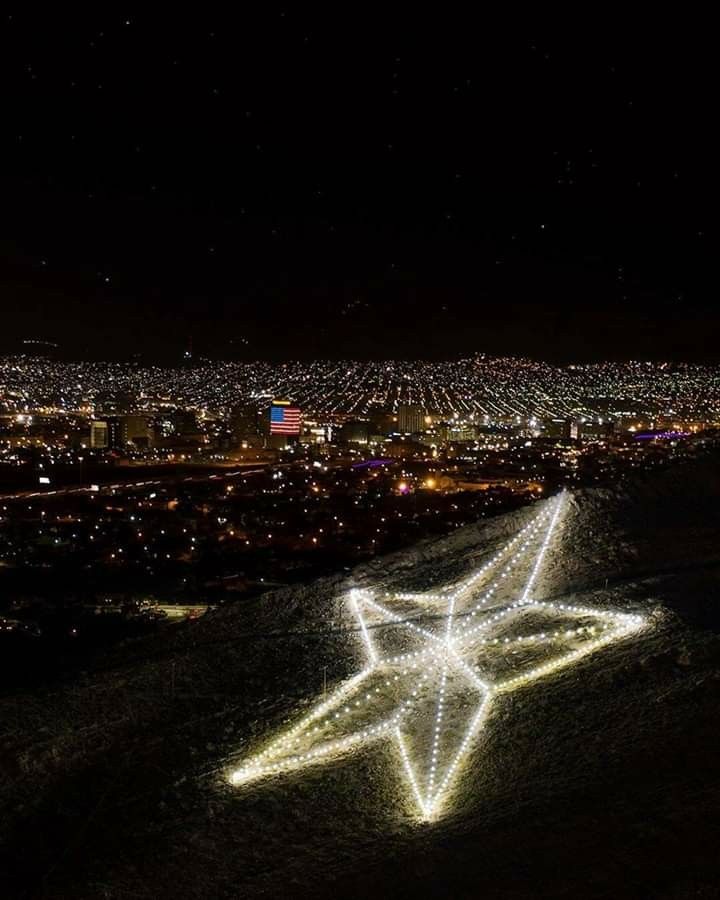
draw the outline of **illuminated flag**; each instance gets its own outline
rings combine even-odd
[[[290,406],[287,402],[278,401],[274,401],[270,410],[270,433],[284,435],[299,435],[302,417],[301,410],[297,407]]]

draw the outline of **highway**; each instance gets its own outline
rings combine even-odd
[[[235,468],[227,472],[179,477],[175,474],[147,480],[114,482],[106,484],[79,485],[47,490],[28,490],[4,494],[0,494],[0,502],[31,500],[50,500],[67,496],[85,494],[110,494],[120,491],[125,491],[175,483],[179,484],[229,480],[243,476],[260,474],[268,470],[268,465],[258,467],[256,462],[245,467]],[[287,468],[298,463],[288,463],[272,466],[273,469]]]

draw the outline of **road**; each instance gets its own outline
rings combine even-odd
[[[0,501],[5,502],[11,501],[52,499],[67,496],[85,494],[111,494],[118,491],[131,490],[176,483],[194,483],[218,480],[228,480],[243,476],[259,474],[267,471],[270,466],[264,466],[258,467],[255,462],[226,472],[179,477],[175,474],[160,478],[148,480],[115,482],[108,484],[95,485],[73,486],[49,490],[31,490],[4,494],[0,495]],[[272,466],[273,469],[287,468],[298,463],[288,463]]]

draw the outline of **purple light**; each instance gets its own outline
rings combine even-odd
[[[352,469],[373,468],[394,463],[396,460],[384,458],[372,459],[356,463],[351,466]]]
[[[637,440],[664,439],[662,440],[682,438],[689,436],[690,432],[682,431],[659,431],[657,432],[644,432],[633,436]]]

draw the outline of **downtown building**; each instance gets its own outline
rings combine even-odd
[[[412,434],[421,432],[425,430],[426,426],[425,420],[426,416],[426,412],[420,405],[410,404],[400,404],[398,407],[398,418],[397,429],[400,434]]]

